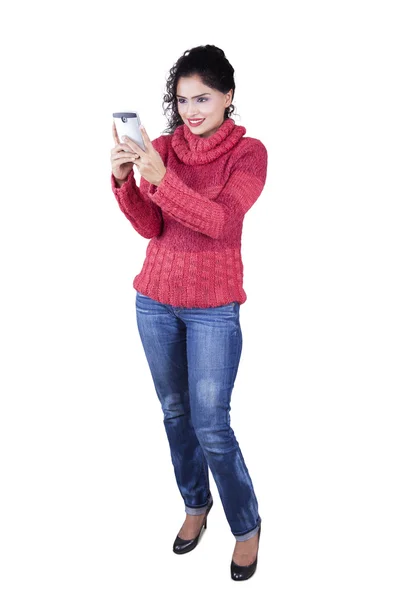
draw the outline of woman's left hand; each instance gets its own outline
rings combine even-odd
[[[133,158],[133,162],[137,167],[142,177],[152,184],[158,186],[161,182],[166,172],[166,168],[160,155],[154,148],[146,131],[143,126],[140,126],[145,146],[145,150],[143,150],[130,138],[123,136],[121,141],[129,147],[133,153],[137,154],[137,158]]]

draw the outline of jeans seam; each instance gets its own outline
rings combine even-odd
[[[237,374],[239,365],[238,362],[239,360],[241,347],[242,343],[239,343],[238,337],[237,339],[237,350],[236,354],[235,363],[237,365],[234,379],[236,379]],[[228,419],[229,410],[229,406],[225,414],[226,425],[230,427],[230,419]],[[239,323],[235,325],[237,329],[241,326]],[[232,439],[232,429],[230,432],[230,436]],[[231,402],[230,400],[229,405],[230,407]],[[233,392],[233,387],[232,389],[232,394]]]
[[[208,498],[209,498],[210,492],[210,488],[209,488],[207,475],[206,468],[206,463],[205,465],[206,460],[203,449],[201,447],[203,458],[202,463],[203,469],[203,473],[205,480],[205,484],[207,487],[207,493],[208,491],[207,497]],[[208,500],[207,498],[207,504],[208,504]]]

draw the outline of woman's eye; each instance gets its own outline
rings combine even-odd
[[[185,99],[181,98],[179,98],[178,101],[178,103],[182,103],[181,104],[185,102]],[[206,101],[209,99],[202,97],[197,100],[199,101],[203,100]]]

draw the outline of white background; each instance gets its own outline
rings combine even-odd
[[[304,2],[143,3],[123,2],[21,3],[1,12],[2,81],[1,326],[0,505],[1,599],[103,600],[159,597],[217,598],[226,592],[232,598],[311,599],[399,599],[399,302],[399,162],[398,23],[394,15],[395,2]],[[221,47],[236,70],[235,120],[266,145],[269,155],[267,184],[255,206],[246,215],[243,234],[244,286],[249,299],[240,307],[244,349],[232,398],[231,421],[253,480],[263,521],[257,574],[241,585],[230,580],[229,566],[235,543],[210,474],[214,503],[206,531],[195,551],[181,557],[172,553],[172,543],[184,519],[184,506],[175,481],[159,404],[137,330],[132,280],[142,267],[148,241],[138,235],[119,209],[110,187],[111,112],[128,107],[138,110],[152,140],[168,125],[161,109],[168,71],[185,50],[207,42]]]

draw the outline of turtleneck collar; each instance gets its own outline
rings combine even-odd
[[[193,133],[185,123],[178,126],[173,133],[171,142],[175,152],[182,162],[190,165],[210,163],[223,154],[230,151],[246,133],[246,128],[243,126],[236,125],[233,119],[228,117],[212,135],[206,138],[201,137]]]

